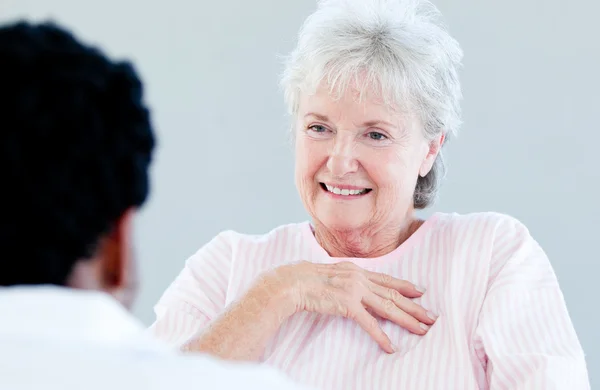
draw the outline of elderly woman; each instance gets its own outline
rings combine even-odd
[[[277,367],[298,381],[321,389],[584,389],[589,387],[583,352],[571,322],[555,274],[543,250],[519,221],[497,213],[455,214],[436,213],[422,221],[414,212],[432,204],[442,172],[441,148],[459,127],[461,94],[457,73],[462,54],[458,44],[440,24],[438,10],[425,0],[322,0],[300,31],[297,48],[289,55],[282,81],[294,125],[297,190],[313,222],[283,225],[261,236],[224,231],[194,254],[155,307],[157,318],[151,329],[157,336],[186,351],[208,352],[226,359],[257,361]]]

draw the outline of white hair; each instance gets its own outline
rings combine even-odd
[[[441,20],[441,14],[433,4],[426,0],[320,0],[316,11],[307,18],[299,33],[297,46],[287,58],[281,82],[289,111],[293,116],[297,113],[299,98],[302,93],[313,93],[320,84],[327,83],[333,96],[341,96],[350,85],[358,89],[361,97],[365,92],[376,93],[389,105],[416,116],[421,122],[425,137],[432,139],[443,133],[448,137],[456,134],[461,122],[460,101],[462,97],[458,74],[463,53],[457,41],[450,36]],[[419,177],[415,194],[415,207],[424,208],[434,201],[440,178],[444,175],[441,153],[428,176]]]

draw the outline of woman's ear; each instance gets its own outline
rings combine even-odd
[[[445,139],[445,133],[443,133],[429,142],[428,147],[427,153],[420,167],[419,171],[419,175],[422,177],[426,176],[431,170],[440,151]]]

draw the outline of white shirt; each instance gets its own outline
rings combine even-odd
[[[41,286],[0,288],[0,389],[7,390],[55,389],[66,390],[97,390],[173,389],[193,387],[199,389],[223,389],[298,390],[302,389],[274,370],[256,365],[228,363],[204,356],[183,356],[150,337],[142,325],[114,300],[106,294],[53,287]]]

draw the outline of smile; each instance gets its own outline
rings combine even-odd
[[[320,183],[321,188],[326,191],[332,194],[342,196],[359,196],[364,195],[372,191],[370,188],[342,188],[323,183]]]

